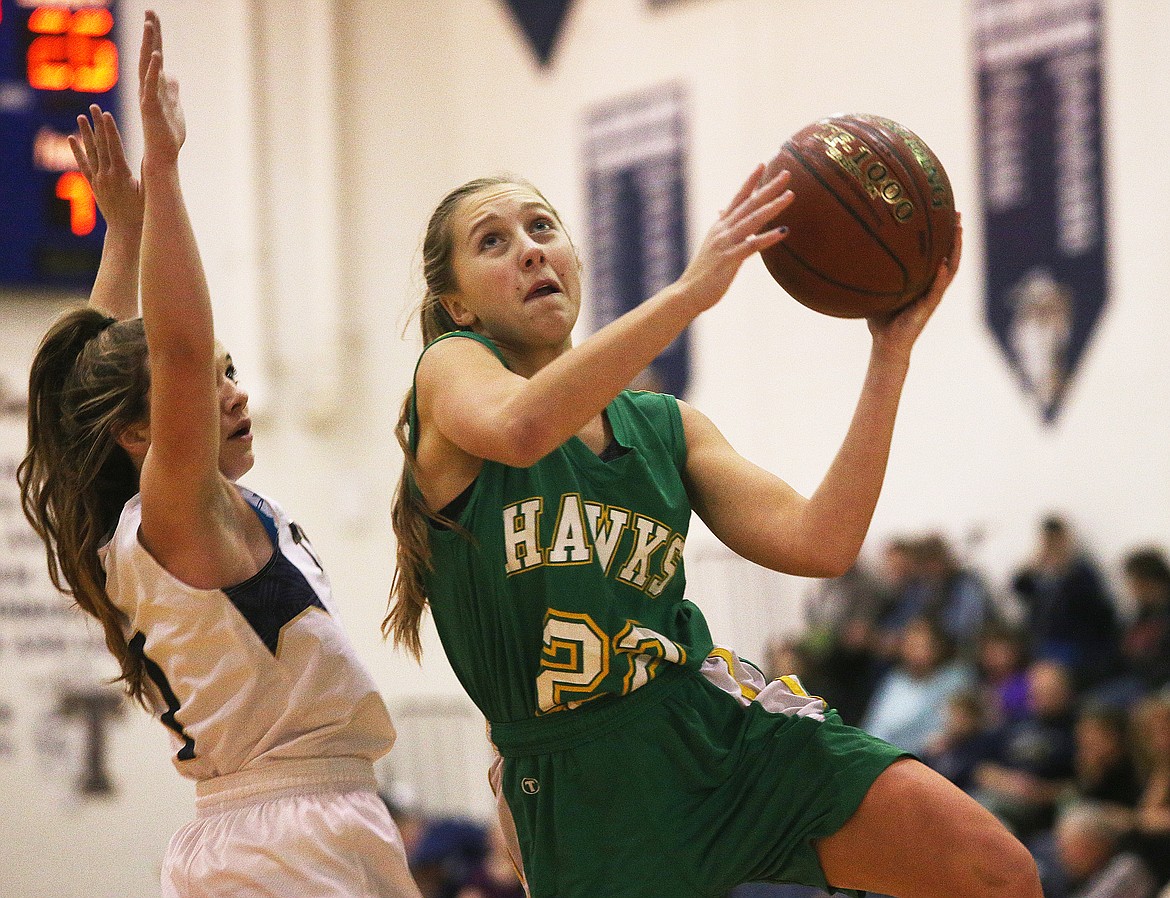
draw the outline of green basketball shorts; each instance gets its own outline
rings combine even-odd
[[[503,760],[496,777],[506,833],[514,827],[530,898],[720,898],[739,883],[759,881],[801,883],[831,891],[812,843],[837,831],[853,814],[878,774],[907,753],[846,724],[818,698],[808,695],[794,676],[766,683],[758,671],[727,649],[715,648],[698,672],[669,666],[647,685],[624,697],[549,716],[492,726],[492,738]]]

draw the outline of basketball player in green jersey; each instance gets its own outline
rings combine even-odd
[[[804,576],[837,576],[854,563],[878,498],[911,348],[952,279],[960,254],[942,267],[930,292],[899,313],[871,319],[871,360],[851,427],[824,480],[809,499],[737,454],[707,417],[673,397],[624,389],[695,317],[721,300],[746,257],[784,238],[784,227],[767,228],[792,201],[785,172],[764,183],[759,166],[717,220],[680,280],[574,347],[571,338],[581,297],[578,257],[554,209],[533,186],[511,179],[480,179],[451,192],[434,211],[424,243],[423,351],[398,424],[406,463],[394,508],[399,564],[385,631],[418,654],[420,619],[428,603],[449,661],[487,720],[499,758],[492,772],[503,822],[532,898],[618,898],[657,895],[716,898],[743,881],[784,881],[917,898],[1040,898],[1036,869],[1025,849],[984,809],[943,778],[891,746],[849,726],[790,676],[766,684],[757,670],[712,640],[699,608],[685,598],[683,552],[692,509],[733,551],[768,568]]]

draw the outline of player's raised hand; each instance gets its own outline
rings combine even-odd
[[[84,115],[78,117],[78,134],[69,136],[68,141],[80,171],[88,181],[99,209],[107,224],[101,261],[90,295],[90,304],[118,320],[134,317],[138,314],[138,295],[140,247],[144,218],[144,194],[140,180],[135,176],[127,162],[122,141],[112,115],[95,104],[88,107],[92,121]]]
[[[692,295],[700,311],[715,305],[726,292],[743,262],[751,255],[777,243],[785,236],[787,229],[779,226],[763,231],[793,200],[793,194],[787,187],[790,177],[789,171],[782,171],[764,181],[764,165],[758,165],[749,176],[726,209],[721,212],[678,282],[678,286]]]
[[[79,168],[91,187],[99,210],[110,228],[141,229],[143,214],[143,198],[140,181],[133,173],[127,161],[122,140],[112,114],[93,103],[89,109],[92,120],[84,115],[77,116],[79,134],[69,136],[68,141]]]
[[[178,82],[164,74],[161,26],[156,14],[148,9],[145,18],[139,64],[140,88],[140,105],[143,125],[144,147],[144,164],[175,162],[186,135],[185,121],[179,97]]]

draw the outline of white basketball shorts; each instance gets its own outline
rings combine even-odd
[[[337,758],[273,763],[258,771],[245,771],[197,783],[197,816],[172,837],[162,867],[162,893],[165,898],[400,898],[422,898],[409,872],[401,836],[382,799],[378,796],[371,763],[357,759]]]

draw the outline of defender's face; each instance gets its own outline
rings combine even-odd
[[[581,288],[578,256],[554,211],[534,191],[519,185],[504,185],[467,197],[452,217],[453,265],[458,290],[443,299],[457,324],[484,333],[505,346],[566,346],[580,309]]]
[[[217,383],[220,418],[221,445],[219,463],[221,473],[233,482],[249,471],[255,462],[252,448],[251,421],[248,410],[248,393],[238,385],[236,370],[231,357],[222,346],[217,343]]]

